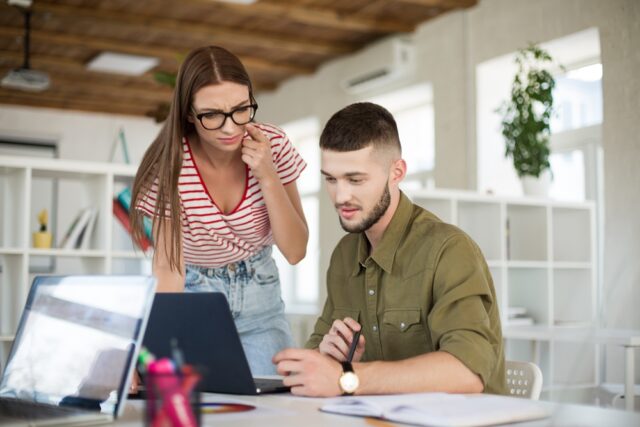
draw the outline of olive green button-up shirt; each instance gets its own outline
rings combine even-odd
[[[362,325],[366,343],[362,361],[385,360],[391,361],[404,359],[434,351],[444,351],[453,355],[481,378],[488,393],[502,394],[505,390],[504,354],[498,305],[491,275],[481,251],[472,239],[457,227],[443,222],[431,213],[413,203],[402,193],[398,207],[378,246],[371,252],[365,233],[348,234],[339,242],[332,255],[327,275],[328,296],[323,311],[307,344],[306,348],[317,348],[335,319],[354,318]]]

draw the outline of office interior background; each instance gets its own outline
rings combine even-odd
[[[150,264],[139,252],[132,255],[127,233],[115,222],[97,233],[90,245],[108,249],[75,256],[73,252],[30,250],[30,231],[37,231],[37,213],[47,207],[55,247],[80,209],[100,193],[126,185],[128,171],[109,184],[86,187],[84,175],[70,176],[61,169],[51,173],[48,159],[61,159],[61,165],[130,164],[133,169],[162,126],[154,117],[171,98],[171,89],[153,81],[154,71],[175,72],[181,56],[193,47],[217,43],[240,55],[257,85],[258,120],[282,126],[309,165],[298,182],[311,235],[305,260],[293,267],[278,258],[285,304],[299,344],[303,344],[325,299],[325,273],[332,250],[343,233],[320,178],[318,140],[323,125],[334,112],[350,103],[366,100],[382,104],[396,116],[409,172],[404,188],[431,209],[479,239],[499,290],[504,327],[510,327],[506,308],[523,305],[535,325],[546,326],[536,337],[507,338],[507,358],[536,360],[545,375],[542,398],[611,406],[622,391],[624,358],[622,346],[583,340],[548,339],[548,333],[589,327],[640,332],[640,190],[640,112],[640,3],[636,0],[470,0],[324,1],[260,0],[250,6],[211,1],[144,1],[129,9],[124,2],[34,1],[31,40],[31,68],[48,72],[51,87],[39,93],[0,87],[0,156],[26,156],[39,160],[32,165],[0,166],[0,311],[1,358],[4,362],[25,293],[16,291],[36,274],[150,272]],[[537,42],[565,67],[554,69],[557,113],[552,117],[551,162],[554,177],[547,200],[525,198],[510,160],[505,158],[497,107],[509,96],[516,50]],[[0,72],[2,76],[22,64],[22,13],[4,3],[0,7]],[[147,56],[151,68],[138,77],[87,71],[81,55],[94,56],[104,51]],[[16,185],[29,187],[29,213],[16,209]],[[181,23],[190,27],[178,46],[167,34]],[[146,39],[145,26],[167,36]],[[502,218],[511,218],[512,235],[506,235]],[[23,224],[24,233],[14,239],[16,224]],[[568,254],[560,263],[549,251]],[[106,168],[102,180],[119,174]],[[48,170],[25,179],[28,170]],[[524,253],[520,260],[508,251]],[[640,368],[633,379],[640,384]],[[203,18],[203,10],[216,16]]]

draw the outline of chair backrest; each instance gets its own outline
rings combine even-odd
[[[538,400],[540,395],[543,381],[542,372],[536,364],[530,362],[514,361],[505,360],[507,390],[509,395],[516,397],[526,398],[534,400]]]

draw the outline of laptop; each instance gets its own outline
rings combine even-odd
[[[158,293],[155,297],[147,329],[142,344],[157,357],[172,357],[173,348],[172,340],[181,351],[185,362],[196,367],[203,376],[199,386],[200,391],[234,394],[251,395],[289,391],[290,388],[284,385],[281,377],[253,377],[247,360],[226,298],[222,293],[210,292],[206,293]]]
[[[133,369],[152,304],[156,283],[152,277],[142,276],[39,276],[34,279],[0,383],[0,426],[65,426],[92,425],[110,422],[120,415],[124,407]]]

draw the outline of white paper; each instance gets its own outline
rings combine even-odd
[[[321,407],[321,411],[351,415],[380,417],[388,420],[425,426],[453,426],[466,427],[481,426],[543,418],[550,416],[550,411],[538,402],[529,400],[481,394],[475,395],[466,395],[439,393],[411,394],[356,397],[345,397],[332,400]]]

